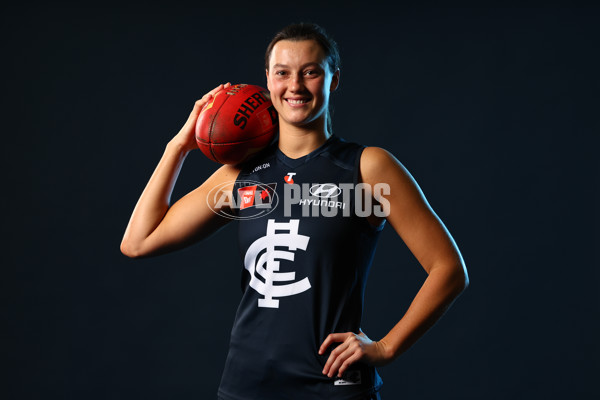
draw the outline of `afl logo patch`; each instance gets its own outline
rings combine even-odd
[[[337,197],[342,191],[337,185],[330,183],[324,184],[318,184],[314,185],[310,188],[309,193],[314,196],[321,198],[326,198]]]

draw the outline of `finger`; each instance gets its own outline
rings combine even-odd
[[[339,369],[338,376],[342,378],[343,375],[350,366],[361,358],[361,353],[356,352],[351,356],[344,361]]]
[[[208,93],[207,93],[199,100],[197,100],[195,104],[196,108],[202,108],[213,96],[212,94]]]
[[[232,83],[228,82],[224,84],[221,84],[209,92],[209,94],[213,95],[213,96],[217,94],[220,91],[230,87]]]
[[[215,88],[208,93],[209,94],[214,96],[216,93],[223,89],[224,85],[222,84],[221,84]]]
[[[202,109],[202,107],[206,104],[220,91],[224,89],[227,85],[228,84],[220,84],[220,85],[216,87],[212,90],[205,94],[201,99],[196,101],[194,111],[200,112],[198,111]]]
[[[338,345],[334,350],[332,350],[324,367],[323,373],[326,374],[330,373],[330,369],[339,356],[345,352],[350,348],[356,348],[356,340],[354,335],[351,331],[346,333],[338,334],[332,334],[334,340],[341,341],[343,340],[342,344]]]
[[[194,107],[191,112],[188,118],[188,122],[192,121],[196,121],[197,118],[205,104],[212,98],[212,95],[208,94],[195,102]]]
[[[326,351],[326,349],[334,343],[338,342],[342,342],[346,340],[351,333],[352,332],[348,332],[344,333],[335,333],[329,334],[320,347],[319,352],[320,356],[321,355]]]
[[[350,346],[343,352],[336,357],[330,368],[327,374],[329,378],[333,377],[337,373],[340,377],[342,373],[338,373],[338,371],[344,362],[356,353],[356,349],[354,347]]]
[[[327,375],[328,375],[330,371],[332,366],[341,353],[347,350],[348,346],[347,342],[342,344],[335,348],[331,353],[326,363],[322,372]]]

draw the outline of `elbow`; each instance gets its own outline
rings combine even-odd
[[[456,269],[457,273],[456,271],[455,283],[458,294],[462,293],[469,286],[470,282],[466,267],[463,263],[460,263]]]
[[[122,254],[130,258],[135,259],[143,257],[143,254],[138,247],[134,246],[128,241],[124,239],[123,240],[120,246],[120,250]]]
[[[456,298],[468,287],[470,282],[465,265],[461,262],[455,263],[450,263],[439,265],[430,270],[429,276],[435,275],[437,281],[438,278],[445,293],[452,298]]]
[[[468,287],[470,282],[466,268],[463,262],[448,264],[446,268],[440,270],[441,274],[445,275],[445,279],[446,281],[445,285],[452,297],[456,298]]]

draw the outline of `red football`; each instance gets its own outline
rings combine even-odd
[[[278,117],[270,99],[269,91],[259,86],[246,84],[236,84],[217,93],[202,109],[196,124],[196,141],[199,147],[208,158],[222,164],[237,164],[247,159],[268,145],[276,134],[278,123]]]

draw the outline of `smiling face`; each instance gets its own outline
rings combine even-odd
[[[299,41],[281,40],[274,45],[269,62],[269,68],[266,72],[267,76],[267,84],[273,104],[279,114],[280,129],[284,129],[288,126],[305,127],[312,129],[325,129],[327,112],[329,101],[329,94],[337,87],[339,80],[339,70],[334,72],[330,70],[327,58],[321,46],[315,40],[303,40]]]

